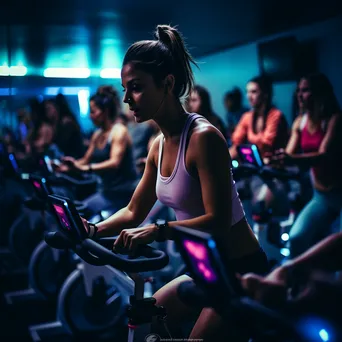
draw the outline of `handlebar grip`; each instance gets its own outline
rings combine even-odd
[[[81,245],[77,245],[74,250],[79,257],[89,264],[96,266],[102,266],[106,265],[106,261],[105,263],[103,260],[101,260],[96,256],[92,254]]]
[[[153,248],[149,246],[140,246],[137,249],[138,255],[134,258],[130,258],[130,256],[119,254],[114,253],[111,249],[106,248],[99,243],[89,239],[85,239],[82,243],[83,247],[92,254],[100,259],[106,264],[108,264],[118,269],[128,272],[142,272],[149,271],[158,270],[164,267],[169,263],[169,259],[166,253],[162,251]]]
[[[60,232],[45,232],[44,237],[45,242],[51,247],[57,249],[71,249],[75,248],[75,244],[65,235]]]

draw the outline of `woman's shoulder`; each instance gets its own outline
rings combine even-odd
[[[117,137],[129,136],[129,130],[127,126],[120,122],[115,122],[117,123],[113,124],[110,134],[111,139],[112,138]]]
[[[204,145],[210,147],[214,147],[222,143],[226,144],[226,140],[220,131],[211,123],[204,117],[197,120],[195,125],[193,125],[189,139],[190,139],[189,144],[196,148],[200,145],[203,147]]]
[[[275,118],[284,117],[284,116],[283,112],[279,109],[275,107],[272,107],[269,111],[268,115],[269,119],[271,117]]]

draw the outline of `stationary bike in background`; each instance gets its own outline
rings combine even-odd
[[[242,145],[238,147],[238,151],[241,162],[233,161],[233,169],[234,179],[243,181],[242,196],[249,192],[249,185],[248,180],[253,176],[260,177],[267,186],[272,189],[275,180],[286,183],[287,186],[291,187],[288,193],[287,199],[288,203],[283,203],[289,207],[287,216],[275,216],[271,208],[267,208],[264,202],[260,201],[252,206],[252,215],[253,223],[252,228],[262,247],[265,251],[269,258],[272,266],[280,263],[285,257],[289,257],[289,250],[286,246],[289,236],[290,229],[302,207],[300,197],[301,197],[300,184],[300,174],[298,168],[277,168],[265,165],[263,161],[256,145]]]
[[[1,214],[0,241],[0,246],[7,246],[9,229],[21,211],[22,207],[22,200],[31,190],[29,185],[26,181],[28,176],[27,169],[23,170],[20,166],[14,154],[9,152],[6,147],[5,143],[0,141],[0,182]]]
[[[66,188],[51,187],[47,179],[37,175],[30,175],[30,181],[35,192],[34,195],[26,200],[26,205],[33,211],[40,211],[44,222],[36,228],[36,232],[31,232],[27,230],[22,232],[22,236],[17,236],[16,246],[21,245],[23,249],[32,249],[29,261],[28,273],[29,277],[29,288],[24,290],[11,292],[5,295],[7,304],[26,303],[42,300],[55,300],[62,284],[66,278],[75,268],[78,261],[71,252],[60,250],[55,250],[48,246],[43,239],[45,231],[56,229],[57,222],[53,214],[50,214],[51,210],[49,203],[48,196],[54,194],[69,194],[72,198],[72,193]],[[90,216],[88,209],[82,202],[74,201],[73,202],[79,212],[88,220],[97,222],[103,220],[105,215],[112,215],[110,207],[94,216]],[[27,241],[33,241],[32,234],[36,239],[37,244],[34,246],[26,246]]]
[[[10,272],[14,269],[27,266],[33,250],[43,238],[43,232],[46,228],[45,220],[46,216],[42,208],[34,208],[36,201],[31,198],[33,193],[37,193],[30,180],[30,175],[43,175],[48,173],[47,168],[44,159],[40,159],[34,173],[27,173],[22,171],[13,153],[7,154],[6,163],[7,174],[15,180],[16,186],[24,188],[25,195],[21,200],[16,207],[16,218],[8,229],[6,247],[1,252],[2,268],[7,269],[6,273]],[[74,192],[79,196],[73,195],[76,200],[96,189],[97,181],[94,176],[81,181],[68,176],[64,177],[49,173],[47,178],[51,184],[61,193],[64,189],[68,195]],[[16,259],[15,265],[13,264],[14,260],[11,255],[12,253]]]

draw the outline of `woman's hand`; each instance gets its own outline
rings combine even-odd
[[[66,164],[62,163],[58,160],[51,160],[49,162],[52,168],[55,172],[61,172],[59,173],[68,172],[70,171],[70,167]]]
[[[65,156],[61,158],[62,162],[63,162],[67,164],[74,164],[76,162],[75,158],[74,158],[70,156]]]
[[[88,235],[89,235],[89,231],[90,231],[89,225],[87,220],[81,217],[80,217],[82,221],[84,227]]]
[[[157,238],[158,232],[158,228],[154,225],[149,225],[144,227],[134,228],[122,230],[119,236],[114,244],[113,249],[122,250],[122,249],[126,250],[133,251],[140,245],[146,245],[152,243]]]
[[[64,165],[63,169],[67,169],[67,171],[78,171],[85,172],[89,170],[89,166],[80,164],[79,162],[72,157],[67,156],[62,158],[62,165]]]
[[[286,153],[284,149],[280,149],[276,151],[269,158],[269,164],[272,165],[277,165],[284,166],[293,164],[294,160],[293,159],[290,155]]]
[[[282,267],[278,267],[268,275],[265,277],[259,276],[255,274],[247,274],[240,277],[241,283],[246,292],[251,298],[264,304],[270,306],[278,306],[282,304],[286,301],[287,297],[287,285],[288,279],[287,270]]]

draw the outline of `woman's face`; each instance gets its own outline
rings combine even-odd
[[[95,101],[91,100],[90,103],[90,117],[92,121],[95,126],[99,127],[103,124],[105,117],[105,113],[96,105]]]
[[[57,122],[59,118],[59,114],[57,109],[55,105],[51,102],[46,102],[45,104],[45,108],[46,116],[50,122],[54,122],[53,123]]]
[[[189,108],[192,113],[198,113],[200,112],[201,104],[201,99],[197,91],[192,91],[189,98]]]
[[[136,122],[142,122],[159,117],[163,112],[162,108],[167,94],[166,91],[167,89],[161,86],[157,86],[151,74],[145,72],[134,67],[134,65],[128,62],[122,69],[121,75],[122,81],[122,85],[124,89],[124,96],[123,101],[129,105],[129,108],[132,112],[135,118]]]
[[[246,89],[247,93],[247,98],[252,109],[253,108],[257,108],[261,106],[264,100],[264,97],[260,88],[258,84],[254,82],[249,82],[247,85]]]
[[[305,110],[309,108],[310,108],[310,104],[312,100],[312,95],[309,83],[306,79],[302,78],[298,84],[297,91],[297,99],[300,110]]]

